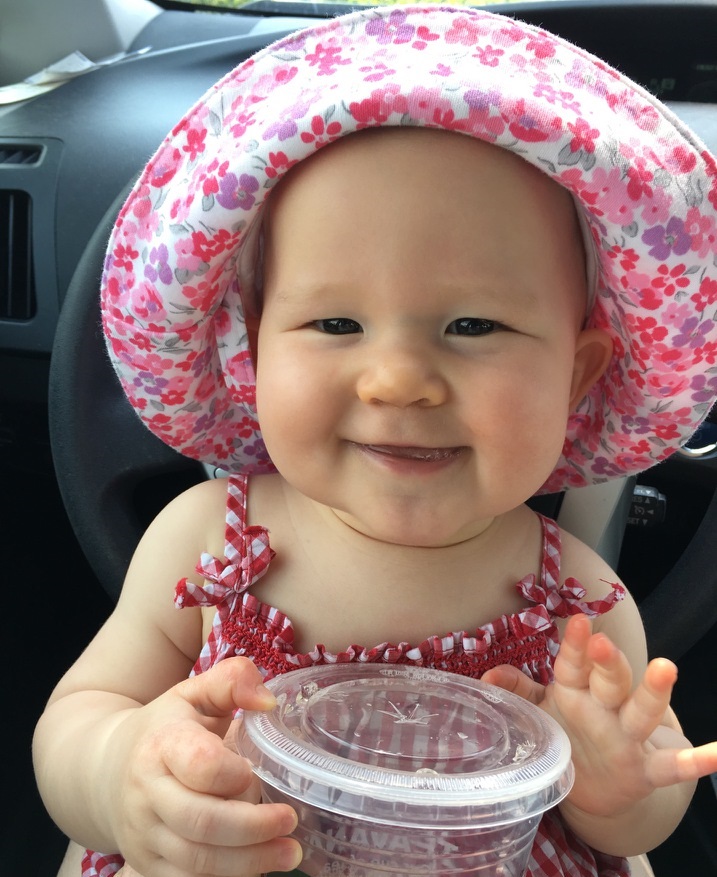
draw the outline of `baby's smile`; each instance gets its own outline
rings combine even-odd
[[[356,447],[371,454],[386,458],[387,461],[392,460],[414,462],[427,464],[446,463],[457,459],[465,454],[469,448],[463,447],[433,447],[381,444],[364,444],[356,443]]]

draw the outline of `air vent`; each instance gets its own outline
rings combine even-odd
[[[4,144],[0,146],[0,166],[16,166],[20,165],[25,166],[37,164],[40,160],[42,153],[42,147],[32,145]]]
[[[0,191],[0,320],[29,320],[35,315],[35,301],[34,278],[32,264],[32,202],[28,192],[11,190]]]

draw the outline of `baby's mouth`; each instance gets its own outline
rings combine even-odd
[[[367,445],[363,447],[370,452],[390,457],[429,463],[446,461],[460,455],[464,448],[459,447],[443,447],[435,448],[391,445]]]

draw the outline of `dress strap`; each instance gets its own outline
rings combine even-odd
[[[625,589],[620,583],[610,583],[612,590],[603,599],[585,601],[586,590],[574,577],[569,577],[561,584],[560,570],[561,566],[562,544],[560,528],[553,520],[542,515],[538,514],[542,526],[543,544],[540,581],[536,581],[536,577],[533,573],[525,577],[517,586],[520,593],[527,599],[537,604],[545,606],[552,615],[562,618],[581,613],[593,617],[604,614],[625,597]]]
[[[204,581],[204,585],[196,585],[183,578],[178,584],[175,591],[175,605],[179,607],[221,604],[245,591],[264,575],[275,555],[269,544],[269,534],[265,527],[257,526],[246,526],[248,475],[230,476],[227,480],[227,502],[226,511],[224,557],[220,559],[204,551],[195,569]]]

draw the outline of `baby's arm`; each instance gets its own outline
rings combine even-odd
[[[208,544],[203,522],[216,517],[215,488],[203,488],[174,502],[151,526],[135,554],[118,606],[84,653],[59,683],[37,727],[34,744],[37,780],[48,810],[60,827],[78,843],[103,852],[121,852],[143,877],[183,875],[190,873],[247,875],[296,867],[301,852],[296,842],[286,837],[295,827],[295,812],[283,805],[258,805],[258,791],[247,762],[222,744],[235,708],[270,708],[274,699],[262,688],[259,671],[246,659],[231,658],[198,677],[186,678],[202,643],[202,617],[199,609],[175,610],[172,599],[175,581],[191,573],[199,554]]]
[[[576,833],[591,846],[609,854],[629,856],[650,850],[667,837],[680,821],[692,797],[695,779],[717,770],[717,742],[693,749],[682,733],[669,704],[677,670],[672,663],[661,658],[650,662],[634,691],[632,669],[626,657],[604,633],[592,634],[590,620],[581,614],[569,619],[555,666],[555,683],[544,689],[513,668],[501,667],[484,675],[485,680],[512,690],[537,703],[563,726],[571,739],[576,776],[574,789],[561,805],[561,813]]]

